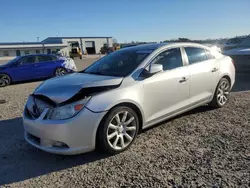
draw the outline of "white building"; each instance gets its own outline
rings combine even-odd
[[[6,43],[0,43],[0,60],[3,60],[12,59],[17,56],[19,56],[31,54],[50,53],[55,52],[60,52],[67,56],[68,54],[69,56],[70,47],[71,49],[70,44],[73,43],[78,42],[79,45],[83,52],[87,52],[89,54],[98,54],[100,51],[101,47],[105,44],[107,44],[110,48],[113,44],[113,42],[112,37],[50,37],[40,42],[28,42]]]

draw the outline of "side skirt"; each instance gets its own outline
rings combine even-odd
[[[171,118],[181,114],[185,112],[189,111],[200,106],[204,105],[208,103],[208,101],[201,101],[203,102],[199,102],[194,105],[183,108],[173,112],[155,120],[151,121],[147,123],[146,122],[142,129],[145,129],[156,124]]]

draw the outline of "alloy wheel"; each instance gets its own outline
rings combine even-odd
[[[220,83],[220,84],[217,91],[217,99],[218,103],[222,106],[226,104],[225,103],[227,102],[229,96],[230,86],[228,81],[224,80]]]
[[[118,112],[111,120],[109,123],[106,136],[107,136],[108,144],[115,150],[121,150],[127,147],[133,140],[136,134],[137,130],[137,128],[135,118],[130,112],[126,111],[121,111],[123,112]]]
[[[8,76],[6,75],[0,75],[0,86],[2,87],[6,86],[10,84],[10,80]]]
[[[66,73],[65,69],[61,68],[57,68],[59,69],[56,69],[56,76],[62,76],[66,74]]]

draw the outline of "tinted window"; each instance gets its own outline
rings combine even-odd
[[[147,51],[141,51],[137,49],[131,49],[127,49],[119,50],[111,53],[102,58],[95,63],[90,66],[82,72],[84,73],[95,74],[103,75],[116,76],[126,76],[132,72],[151,52]]]
[[[187,47],[186,46],[185,50],[188,57],[189,63],[190,64],[192,64],[200,62],[207,60],[207,57],[204,49],[201,48]]]
[[[42,62],[53,61],[52,57],[50,56],[38,56],[38,62]]]
[[[24,64],[28,64],[36,62],[35,61],[35,56],[29,56],[31,57],[26,57],[22,58],[18,61],[20,65],[21,63],[23,65]]]
[[[162,64],[163,66],[163,70],[169,70],[183,66],[183,64],[180,49],[178,48],[174,48],[161,53],[161,54],[157,56],[153,62],[153,63],[158,64]]]

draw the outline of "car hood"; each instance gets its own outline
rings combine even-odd
[[[58,104],[62,103],[70,99],[77,94],[77,93],[85,88],[96,88],[106,86],[114,86],[118,85],[122,82],[123,78],[124,77],[116,77],[110,76],[96,75],[80,73],[75,73],[64,76],[53,78],[43,82],[35,91],[34,94],[37,95],[41,95],[47,97],[54,102]]]
[[[0,64],[0,69],[3,68],[7,68],[9,66],[6,64]]]

